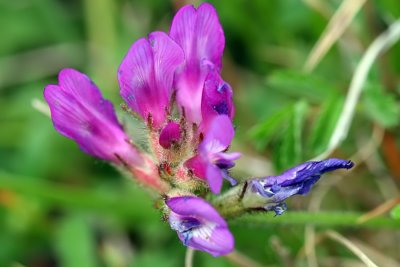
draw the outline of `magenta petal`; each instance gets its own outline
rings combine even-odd
[[[178,143],[181,137],[180,125],[178,123],[174,122],[169,122],[162,130],[160,134],[159,141],[160,144],[163,148],[168,149],[172,146],[173,143]]]
[[[140,165],[143,160],[137,151],[127,142],[128,138],[118,123],[112,104],[107,100],[103,99],[99,90],[87,76],[73,69],[65,69],[60,72],[59,77],[59,85],[49,85],[45,87],[44,96],[49,105],[54,126],[61,134],[76,141],[79,145],[81,149],[87,153],[102,159],[113,161],[116,163],[121,163],[119,159],[123,159],[126,163],[134,165]]]
[[[201,152],[202,151],[207,151],[207,153],[216,153],[221,152],[227,148],[230,144],[233,138],[234,134],[234,129],[231,120],[228,116],[224,115],[220,115],[213,118],[210,123],[206,133],[205,132],[205,137],[199,148]]]
[[[169,107],[170,99],[172,92],[172,86],[175,70],[184,61],[184,55],[182,50],[167,34],[160,32],[154,32],[149,35],[148,40],[144,38],[140,39],[134,43],[121,63],[118,73],[118,78],[121,90],[120,93],[131,109],[139,114],[146,121],[151,117],[153,126],[158,128],[166,121],[166,112]]]
[[[212,164],[210,164],[207,166],[206,177],[208,182],[211,190],[213,194],[219,194],[221,190],[223,181],[223,178],[221,170],[216,166]]]
[[[215,116],[222,115],[227,115],[232,119],[234,115],[234,111],[233,96],[232,90],[230,86],[222,80],[221,76],[215,71],[210,71],[205,79],[201,102],[202,122],[201,124],[203,129],[207,129],[207,127],[210,122]]]
[[[186,196],[176,197],[171,198],[166,201],[167,206],[175,213],[181,216],[193,217],[215,223],[221,226],[227,226],[226,222],[216,210],[208,202],[203,199],[198,197]]]
[[[206,178],[207,168],[210,163],[208,162],[206,158],[205,158],[201,155],[197,155],[193,157],[185,162],[185,166],[193,171],[194,174],[198,177],[205,180]]]
[[[216,69],[218,72],[221,68],[221,60],[225,44],[225,39],[223,31],[216,12],[213,6],[207,3],[202,3],[197,10],[192,6],[186,6],[180,9],[174,17],[170,31],[170,36],[183,48],[186,59],[185,65],[178,73],[176,81],[177,95],[177,101],[185,111],[188,120],[199,124],[201,120],[201,114],[200,110],[202,90],[205,78],[209,70]]]

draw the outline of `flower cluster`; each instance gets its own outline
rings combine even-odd
[[[317,162],[308,162],[287,171],[281,175],[250,179],[243,183],[238,183],[230,176],[229,171],[241,155],[236,152],[227,152],[235,133],[232,122],[234,114],[232,87],[221,78],[222,56],[225,44],[225,37],[215,9],[205,2],[197,8],[186,6],[180,9],[174,18],[169,33],[153,32],[133,44],[119,67],[118,74],[120,93],[130,112],[137,114],[145,124],[148,138],[147,150],[134,143],[118,121],[112,104],[103,98],[97,86],[85,75],[73,69],[65,69],[60,72],[57,85],[46,85],[44,96],[49,105],[54,126],[58,132],[76,142],[84,152],[111,163],[121,170],[135,177],[139,183],[158,192],[164,201],[162,211],[184,245],[207,252],[215,256],[227,254],[233,250],[234,240],[223,217],[238,215],[253,209],[272,210],[281,215],[285,207],[284,200],[293,195],[307,193],[324,172],[342,168],[351,168],[353,164],[349,161],[334,159]],[[229,181],[233,187],[211,204],[199,196],[209,192],[220,194],[224,179]]]

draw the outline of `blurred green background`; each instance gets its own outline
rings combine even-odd
[[[116,75],[118,65],[133,41],[155,30],[168,31],[173,15],[180,6],[191,1],[143,0],[0,0],[0,266],[61,266],[66,267],[183,266],[185,250],[175,234],[161,218],[149,194],[106,164],[81,152],[75,143],[58,134],[44,111],[42,93],[45,85],[56,82],[57,74],[61,68],[72,67],[88,74],[102,90],[105,97],[112,100],[123,117]],[[354,1],[365,2],[340,37],[312,70],[304,67],[307,58],[342,1],[336,0],[216,0],[211,2],[216,7],[226,35],[223,77],[234,89],[237,133],[232,149],[244,154],[233,174],[239,178],[274,174],[303,161],[313,158],[325,150],[337,122],[356,66],[369,44],[400,16],[400,3],[396,0]],[[326,176],[307,197],[294,197],[288,201],[290,212],[278,218],[270,216],[250,217],[230,225],[236,239],[237,253],[229,257],[214,258],[203,252],[195,253],[194,266],[318,266],[365,266],[347,248],[324,233],[328,228],[338,231],[380,266],[400,266],[400,215],[399,198],[400,172],[400,86],[400,45],[395,44],[388,52],[378,58],[368,77],[346,140],[332,155],[354,159],[358,167],[353,172],[339,172]],[[373,223],[358,224],[353,219],[376,208]],[[314,212],[316,218],[302,212],[302,217],[291,216],[295,210]],[[347,213],[356,214],[349,219]]]

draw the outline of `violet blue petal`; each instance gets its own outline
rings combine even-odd
[[[180,126],[178,123],[174,122],[169,122],[162,130],[160,134],[159,141],[159,143],[163,148],[168,149],[174,144],[172,143],[178,143],[181,138],[181,133]]]
[[[209,70],[215,69],[220,72],[221,66],[221,61],[225,43],[225,39],[222,27],[219,21],[215,8],[208,3],[204,3],[199,6],[197,10],[191,5],[185,6],[178,11],[173,20],[170,31],[170,35],[184,50],[186,60],[184,66],[178,71],[175,86],[177,89],[177,101],[184,110],[188,120],[195,123],[200,123],[201,119],[201,99],[204,80]]]
[[[236,160],[240,158],[241,154],[239,152],[223,153],[221,152],[216,154],[216,157],[218,157],[218,159],[216,163],[221,169],[229,169],[234,167],[235,165],[234,160]]]
[[[166,120],[167,112],[170,103],[170,99],[172,92],[172,86],[175,69],[184,62],[184,55],[182,49],[166,34],[162,32],[154,32],[148,35],[148,40],[144,38],[140,39],[133,44],[119,67],[118,76],[120,87],[120,93],[131,109],[137,113],[146,121],[151,117],[153,127],[160,128]]]
[[[310,177],[315,176],[319,176],[325,173],[338,169],[349,169],[353,167],[354,163],[348,160],[332,158],[327,160],[319,161],[314,161],[306,162],[287,170],[281,174],[282,175],[265,177],[264,180],[267,185],[272,185],[277,183],[283,186],[287,186],[293,184],[304,181]]]
[[[202,127],[206,129],[211,120],[216,116],[221,115],[226,115],[233,119],[234,114],[233,93],[231,87],[227,83],[223,81],[220,75],[215,71],[210,71],[207,76],[205,80],[202,95],[201,105],[202,119]]]
[[[207,252],[214,256],[219,256],[224,255],[232,251],[234,247],[234,240],[232,235],[229,230],[226,222],[210,204],[201,198],[189,196],[185,196],[183,197],[174,197],[167,200],[166,204],[171,210],[169,221],[172,229],[176,230],[180,239],[186,246]]]
[[[47,85],[44,91],[44,97],[49,105],[54,126],[58,132],[67,137],[76,141],[79,145],[81,149],[87,153],[99,158],[112,161],[119,164],[123,162],[132,165],[139,165],[144,162],[138,151],[128,143],[129,139],[118,122],[111,102],[102,98],[100,91],[92,81],[85,75],[73,69],[64,69],[59,74],[59,85]]]
[[[348,160],[345,160],[332,158],[327,160],[306,162],[288,170],[282,174],[277,176],[272,176],[250,180],[250,187],[253,193],[256,193],[265,198],[264,204],[265,204],[264,208],[268,210],[274,210],[277,215],[283,214],[284,210],[282,205],[286,199],[294,195],[303,195],[309,192],[314,184],[319,180],[322,174],[338,169],[349,169],[353,167],[354,163]]]

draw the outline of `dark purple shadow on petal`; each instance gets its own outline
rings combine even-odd
[[[180,141],[181,137],[181,133],[180,126],[178,123],[174,122],[169,122],[162,130],[160,134],[159,141],[159,143],[163,148],[168,149],[175,143],[176,144]]]
[[[203,89],[201,106],[202,118],[202,128],[206,131],[208,125],[212,119],[216,116],[221,115],[226,115],[232,119],[234,115],[233,94],[231,87],[226,83],[222,79],[219,74],[215,71],[210,71],[207,76],[205,80]]]

